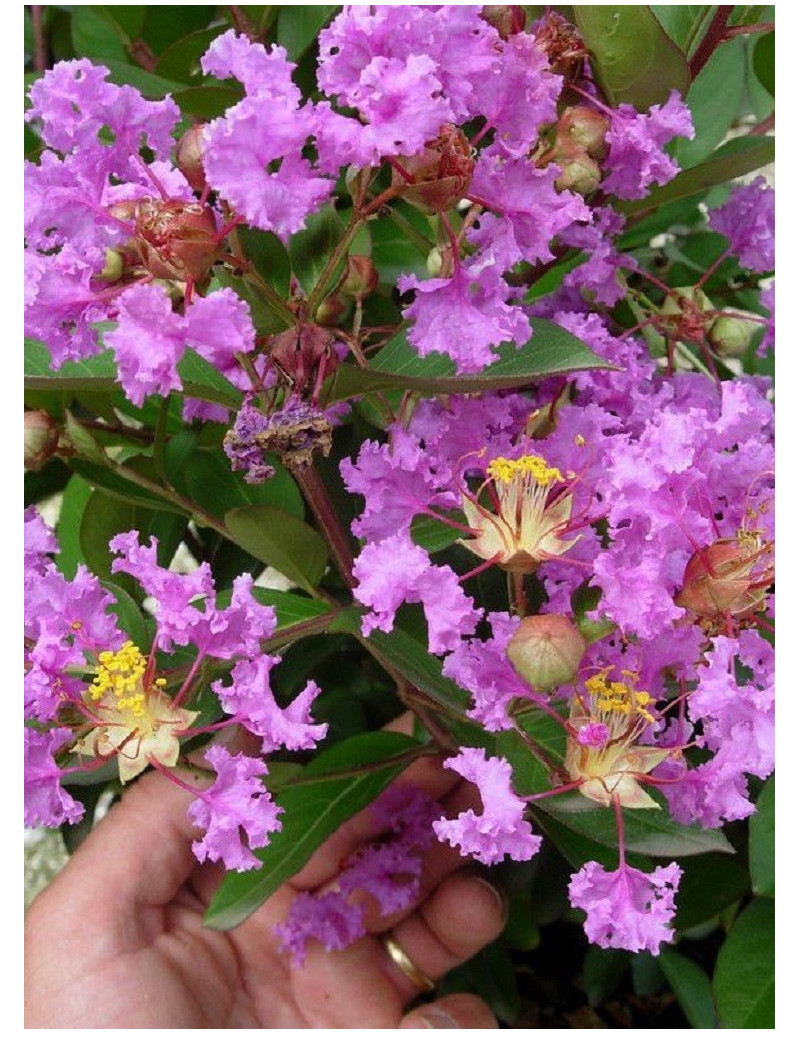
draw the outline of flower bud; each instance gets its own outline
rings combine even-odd
[[[741,317],[724,316],[716,318],[708,333],[708,338],[721,357],[728,358],[737,358],[742,356],[747,349],[756,330],[761,327],[758,323],[751,320],[743,314]]]
[[[334,347],[333,333],[319,325],[302,321],[296,326],[270,338],[271,360],[291,384],[296,391],[301,392],[308,386],[312,386],[312,395],[338,367],[339,359]]]
[[[555,188],[560,191],[565,190],[570,190],[582,195],[588,195],[595,191],[599,185],[602,175],[600,168],[597,162],[586,153],[581,151],[576,151],[572,156],[560,162],[561,173],[555,182]]]
[[[438,277],[442,272],[444,264],[444,260],[442,252],[438,247],[434,247],[429,253],[426,260],[426,265],[429,276]]]
[[[362,299],[374,292],[379,283],[379,275],[377,270],[369,257],[361,255],[348,255],[347,264],[344,277],[338,288],[342,295],[356,299]]]
[[[195,202],[189,203],[176,199],[166,200],[142,199],[136,207],[136,236],[129,245],[145,268],[156,278],[185,281],[190,278],[195,282],[202,282],[208,275],[213,264],[221,257],[223,250],[218,238],[214,214],[209,207]]]
[[[703,619],[715,619],[727,613],[734,616],[752,610],[763,598],[774,578],[774,565],[771,543],[762,543],[756,535],[744,535],[737,538],[721,539],[694,553],[687,562],[682,587],[675,597],[675,603]]]
[[[113,249],[107,248],[105,251],[105,264],[103,270],[96,276],[98,280],[111,283],[118,281],[122,277],[124,270],[124,258],[122,253]]]
[[[551,71],[564,77],[568,80],[581,71],[589,53],[577,29],[558,13],[551,11],[538,21],[534,27],[533,34],[537,42],[547,54]]]
[[[59,431],[52,417],[46,412],[42,410],[25,411],[24,418],[24,466],[26,470],[39,471],[49,460],[54,454],[57,448],[59,439]]]
[[[178,143],[176,153],[176,161],[178,167],[185,177],[192,189],[202,192],[206,186],[206,180],[203,162],[205,151],[204,124],[196,124],[186,131]]]
[[[610,123],[608,118],[599,112],[584,106],[574,106],[566,110],[556,124],[556,147],[567,151],[570,146],[578,147],[593,159],[602,161],[608,153],[606,138]]]
[[[323,300],[319,305],[315,313],[315,320],[318,324],[326,326],[337,326],[348,310],[348,302],[340,295],[336,293]]]
[[[571,617],[559,614],[546,614],[524,618],[508,643],[507,655],[514,669],[534,690],[547,691],[575,679],[587,645]]]
[[[509,36],[523,31],[526,23],[526,13],[524,7],[516,5],[483,5],[480,17],[495,28],[502,39],[506,40]]]
[[[701,288],[691,286],[674,288],[660,308],[666,320],[662,323],[666,329],[673,329],[678,337],[693,342],[701,341],[715,320],[709,312],[714,311],[714,305]]]
[[[398,195],[427,213],[441,213],[450,208],[462,198],[469,186],[474,166],[471,147],[463,131],[451,124],[444,124],[436,138],[428,142],[420,153],[414,156],[400,157],[398,161],[407,175],[403,176],[397,169],[393,169],[392,184]]]

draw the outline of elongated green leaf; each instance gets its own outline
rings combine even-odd
[[[88,5],[81,5],[74,8],[72,16],[72,39],[76,55],[105,63],[111,58],[126,62],[127,54],[119,27],[116,23],[106,18]]]
[[[288,244],[288,249],[293,271],[306,293],[310,293],[314,288],[328,261],[329,256],[344,234],[344,224],[332,205],[327,205],[307,218],[305,228],[293,235]],[[330,279],[330,285],[334,283],[340,272]],[[343,270],[343,262],[339,270]]]
[[[185,488],[192,499],[215,516],[222,518],[228,510],[239,506],[256,505],[270,505],[302,519],[304,515],[304,506],[301,494],[289,472],[275,460],[275,475],[263,484],[247,484],[240,474],[232,472],[230,462],[221,450],[199,450],[183,461],[180,472],[169,473],[178,488]]]
[[[756,899],[738,916],[720,951],[713,978],[713,988],[721,1026],[727,1029],[772,1029],[775,1024],[775,902],[770,899]]]
[[[610,364],[599,358],[581,341],[559,326],[545,319],[531,318],[534,333],[532,339],[520,349],[513,344],[503,344],[497,349],[498,360],[475,375],[456,376],[454,362],[446,355],[436,354],[421,358],[408,341],[404,332],[398,333],[375,357],[367,368],[362,369],[352,365],[342,365],[333,380],[330,392],[330,401],[341,400],[374,390],[382,390],[395,387],[428,395],[455,393],[489,392],[523,386],[551,375],[597,368],[614,368]]]
[[[684,169],[694,166],[707,158],[722,140],[739,115],[745,83],[745,73],[747,61],[747,47],[744,39],[740,38],[726,42],[715,50],[710,59],[692,83],[685,100],[691,112],[695,133],[694,139],[678,138],[674,147],[674,155],[679,165]]]
[[[373,631],[368,638],[379,658],[383,658],[391,668],[397,671],[410,683],[444,707],[462,711],[468,703],[468,694],[452,681],[442,675],[440,661],[415,639],[396,626],[390,633]]]
[[[615,207],[625,214],[630,214],[657,209],[667,202],[690,197],[706,191],[710,188],[759,169],[773,162],[775,157],[775,138],[765,137],[746,137],[729,141],[714,152],[708,160],[679,174],[668,184],[651,192],[645,199],[620,202]]]
[[[338,9],[337,5],[287,5],[281,7],[278,15],[277,30],[278,43],[286,48],[290,60],[296,62],[309,48],[315,40],[319,31],[329,20]]]
[[[115,25],[120,35],[128,42],[133,41],[141,35],[147,10],[146,5],[92,5],[92,9],[107,20]]]
[[[183,37],[165,49],[159,58],[155,70],[157,75],[182,83],[188,83],[202,76],[200,59],[214,39],[225,30],[222,25],[198,30]]]
[[[756,815],[752,819],[750,823],[749,851],[750,871],[754,892],[761,896],[775,896],[775,779],[774,774],[767,782],[758,799]]]
[[[718,1026],[710,979],[700,967],[668,946],[664,946],[660,953],[658,963],[691,1027],[699,1029],[714,1029]]]
[[[129,85],[134,87],[146,97],[159,100],[166,94],[180,89],[181,84],[165,79],[129,62],[113,58],[104,58],[102,63],[109,68],[111,81],[123,85]]]
[[[747,868],[738,856],[715,852],[690,858],[683,863],[684,873],[680,883],[676,903],[675,927],[681,931],[710,921],[748,894],[750,890],[750,880]]]
[[[592,945],[586,951],[581,970],[582,983],[590,1006],[596,1007],[603,1003],[617,990],[630,966],[631,956],[627,951],[616,949],[605,949]]]
[[[34,390],[81,390],[93,392],[112,390],[118,387],[117,371],[112,352],[108,350],[90,358],[77,362],[67,362],[55,372],[51,367],[50,356],[46,346],[40,342],[25,339],[25,387]],[[178,368],[186,395],[221,404],[236,409],[241,403],[242,395],[214,366],[193,351],[187,351]]]
[[[178,513],[184,516],[185,512],[171,502],[127,479],[119,469],[78,458],[70,460],[70,467],[94,487],[100,488],[117,497],[145,507]]]
[[[407,753],[419,747],[419,742],[398,733],[377,732],[359,735],[342,742],[322,753],[301,772],[301,783],[278,792],[275,800],[283,809],[281,831],[272,836],[269,847],[255,851],[263,865],[260,869],[244,873],[229,873],[215,895],[204,919],[209,927],[221,930],[234,928],[249,916],[285,882],[302,868],[316,849],[345,822],[372,802],[408,764]]]
[[[228,109],[240,101],[243,96],[243,91],[235,86],[224,84],[209,84],[186,87],[180,84],[173,89],[173,97],[184,115],[192,116],[198,119],[209,120],[219,117]]]
[[[704,830],[697,826],[680,825],[673,821],[665,810],[624,810],[625,844],[627,850],[651,856],[669,857],[698,855],[709,852],[733,852],[732,847],[721,831]],[[619,843],[613,809],[585,808],[588,801],[580,796],[568,799],[547,799],[541,803],[541,809],[552,816],[565,826],[602,844],[614,847]]]
[[[775,33],[773,32],[761,37],[755,45],[753,53],[753,67],[759,81],[771,95],[775,97]]]
[[[707,23],[713,15],[713,9],[711,5],[650,5],[651,11],[655,14],[662,26],[670,37],[681,49],[687,56],[691,55],[695,45],[701,38]]]
[[[664,103],[673,89],[685,95],[691,81],[690,71],[684,54],[665,32],[648,6],[642,5],[576,5],[573,10],[584,41],[592,54],[592,64],[599,83],[607,98],[615,105],[625,101],[643,111],[653,105]]]
[[[114,597],[115,603],[111,610],[116,616],[120,627],[139,648],[146,652],[149,650],[150,637],[146,621],[135,601],[119,584],[109,581],[102,581],[103,588]]]
[[[286,591],[255,587],[252,591],[254,598],[263,605],[269,605],[275,608],[278,624],[276,635],[280,634],[281,630],[309,621],[324,617],[335,618],[339,612],[333,609],[325,602],[305,597],[298,594]]]
[[[80,522],[87,503],[93,494],[91,485],[75,473],[70,478],[64,491],[58,520],[56,526],[56,535],[59,546],[59,552],[56,558],[57,566],[67,579],[74,579],[78,564],[86,562],[80,543]]]
[[[317,585],[325,570],[328,554],[325,542],[315,530],[299,518],[269,505],[252,505],[233,509],[225,514],[225,523],[233,541],[261,561],[274,567],[288,578],[309,591]]]

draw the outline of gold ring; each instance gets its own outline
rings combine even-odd
[[[395,939],[390,934],[385,934],[381,940],[386,951],[393,962],[415,987],[423,992],[432,992],[435,988],[435,983],[419,969]]]

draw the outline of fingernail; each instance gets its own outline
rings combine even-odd
[[[505,920],[508,914],[509,908],[509,900],[505,893],[485,878],[481,876],[476,876],[475,880],[479,883],[493,895],[502,918]]]
[[[424,1028],[447,1028],[452,1029],[460,1027],[456,1020],[447,1012],[443,1009],[439,1007],[431,1007],[419,1016]]]

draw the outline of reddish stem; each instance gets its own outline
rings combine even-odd
[[[699,45],[689,64],[691,77],[694,80],[705,66],[718,46],[725,40],[727,31],[727,23],[735,5],[720,5],[715,13],[703,39]]]

